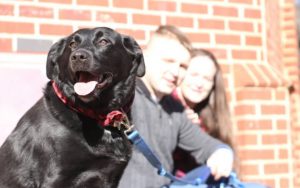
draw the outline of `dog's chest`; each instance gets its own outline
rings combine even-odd
[[[82,133],[79,133],[82,135],[81,142],[91,154],[98,156],[98,155],[102,155],[114,158],[117,160],[126,161],[128,160],[131,154],[131,148],[132,148],[131,144],[123,132],[114,128],[104,128],[99,125],[95,124],[88,123],[83,123],[82,129]]]
[[[80,137],[80,134],[76,136],[73,135],[65,140],[60,140],[66,143],[61,145],[61,151],[59,152],[61,157],[58,162],[62,172],[71,172],[64,175],[67,180],[70,177],[70,179],[64,182],[73,182],[71,187],[92,187],[95,185],[103,185],[103,182],[112,183],[111,179],[117,179],[121,175],[131,156],[131,145],[127,138],[118,136],[109,130],[99,131],[102,129],[97,129],[98,131],[92,131],[84,132]],[[63,183],[59,179],[56,185],[61,186]],[[69,175],[72,174],[72,178]],[[109,184],[107,187],[111,187]]]

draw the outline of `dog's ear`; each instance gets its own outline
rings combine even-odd
[[[141,77],[144,76],[145,72],[145,66],[144,59],[143,55],[142,50],[138,44],[132,37],[124,35],[122,35],[123,45],[125,49],[126,49],[128,53],[134,56],[134,61],[133,59],[134,67],[138,66],[137,67],[137,76]]]
[[[61,40],[53,44],[50,49],[48,53],[47,59],[46,72],[47,76],[49,79],[53,79],[53,75],[55,67],[59,68],[58,67],[57,63],[58,57],[60,57],[61,56],[64,50],[66,41],[65,39],[61,39]]]

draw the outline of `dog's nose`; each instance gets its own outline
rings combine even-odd
[[[88,54],[86,52],[82,51],[76,51],[78,52],[74,52],[71,56],[71,61],[80,62],[85,62],[87,60],[88,56]]]

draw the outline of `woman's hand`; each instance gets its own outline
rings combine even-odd
[[[225,148],[222,148],[218,149],[211,155],[207,161],[207,166],[211,169],[211,173],[214,177],[215,180],[217,180],[221,178],[222,177],[228,177],[232,171],[233,165],[233,154],[232,150]]]
[[[198,114],[193,111],[195,110],[190,109],[186,109],[185,111],[187,115],[188,118],[195,124],[200,125],[201,121],[200,122],[199,115]]]

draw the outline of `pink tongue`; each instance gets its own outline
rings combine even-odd
[[[86,83],[84,82],[79,82],[75,83],[74,88],[75,92],[79,95],[81,96],[85,96],[91,93],[95,88],[98,82],[96,81],[91,81]]]

